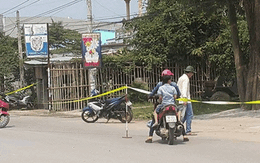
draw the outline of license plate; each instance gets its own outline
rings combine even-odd
[[[166,116],[166,122],[177,122],[177,120],[176,116]]]
[[[127,106],[131,106],[132,104],[129,100],[126,104]]]

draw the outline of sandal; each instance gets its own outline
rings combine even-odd
[[[144,142],[147,143],[152,143],[152,137],[148,137],[146,141]]]

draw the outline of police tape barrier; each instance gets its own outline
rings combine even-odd
[[[5,95],[8,95],[21,91],[29,88],[37,84],[38,83],[34,83],[32,84],[27,86],[14,91],[8,93]]]
[[[55,103],[60,103],[58,104],[63,103],[67,103],[78,102],[87,100],[100,97],[110,94],[123,90],[129,88],[142,93],[148,94],[152,93],[151,92],[136,88],[133,88],[128,86],[124,86],[119,88],[103,93],[104,94],[100,94],[96,96],[88,97],[81,99],[72,101],[64,102],[52,102]]]
[[[114,93],[115,92],[121,91],[122,90],[127,89],[127,86],[125,86],[118,88],[104,93],[102,94],[96,95],[98,96],[89,97],[78,100],[71,101],[74,102],[78,102],[87,100],[95,98],[104,96],[110,94]]]
[[[128,88],[136,91],[141,93],[148,94],[148,96],[151,92],[137,88],[135,88],[127,86],[124,86],[119,88],[103,93],[104,94],[99,94],[99,95],[91,97],[87,97],[82,99],[72,101],[64,102],[52,102],[55,103],[65,103],[78,102],[87,100],[100,97],[117,92]],[[260,100],[256,101],[244,102],[236,102],[220,101],[203,101],[193,100],[189,100],[186,98],[180,98],[175,100],[186,102],[190,101],[191,102],[203,103],[210,104],[221,104],[219,105],[223,104],[225,105],[228,104],[260,104]]]
[[[129,86],[126,88],[129,88],[133,90],[137,91],[141,93],[148,94],[152,93],[151,92],[144,90],[136,88],[130,87]]]
[[[210,104],[226,105],[229,104],[260,104],[260,100],[256,101],[244,102],[238,102],[222,101],[203,101],[193,100],[189,100],[186,98],[180,98],[175,100],[186,102],[190,101],[191,102],[203,103]]]
[[[236,102],[220,101],[203,101],[193,100],[189,100],[186,98],[180,98],[175,100],[186,102],[190,101],[191,102],[203,103],[210,104],[217,104],[221,105],[234,104],[260,104],[260,100],[256,101],[244,102]],[[151,92],[144,90],[136,88],[128,87],[126,88],[129,88],[133,90],[137,91],[141,93],[150,94]]]

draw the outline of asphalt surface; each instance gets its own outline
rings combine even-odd
[[[0,162],[11,163],[17,162],[22,163],[55,163],[59,162],[68,163],[80,162],[93,163],[101,163],[105,162],[120,163],[139,163],[176,162],[220,163],[255,163],[259,162],[260,148],[260,143],[252,141],[243,141],[224,139],[220,139],[212,137],[200,136],[199,132],[197,136],[191,136],[189,142],[184,142],[179,137],[172,147],[155,135],[152,144],[143,143],[148,133],[148,129],[145,121],[134,121],[128,124],[128,129],[129,133],[128,138],[125,138],[126,134],[126,125],[116,120],[110,120],[107,124],[105,119],[101,119],[94,123],[85,123],[80,117],[81,112],[78,111],[58,113],[50,113],[45,110],[35,110],[33,111],[10,111],[11,116],[11,120],[7,127],[0,130]],[[201,121],[196,116],[194,125]]]

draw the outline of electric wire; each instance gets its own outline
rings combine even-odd
[[[16,24],[14,27],[4,32],[6,33],[10,31],[12,31],[8,34],[4,36],[10,36],[14,31],[16,27]]]
[[[0,14],[3,15],[8,12],[24,4],[30,0],[27,0],[23,2],[12,8]]]
[[[31,17],[27,19],[23,20],[23,22],[27,21],[31,20],[30,21],[35,19],[36,18],[44,16],[42,15],[47,15],[51,13],[56,12],[63,9],[71,6],[83,0],[74,0],[70,2],[55,8],[42,13],[37,15],[33,17]]]
[[[138,14],[132,14],[131,16],[135,17],[129,20],[124,20],[120,21],[112,22],[105,23],[102,25],[93,26],[93,29],[100,27],[109,25],[114,24],[120,23],[127,22],[134,20],[134,19],[149,18],[162,14],[166,11],[163,10],[161,11],[152,13],[146,14],[148,15],[144,15],[140,17],[139,18]],[[126,16],[120,16],[118,17],[114,17],[98,19],[93,19],[97,21],[97,20],[101,21],[102,20],[107,20],[109,19],[122,18]],[[178,9],[174,8],[167,10],[167,12],[176,12],[181,9],[185,8],[185,6],[183,6],[183,8]],[[88,29],[88,27],[83,27],[81,28],[73,29],[79,31],[83,31]],[[214,1],[215,0],[210,0],[212,1],[203,2],[206,3],[210,3]],[[192,5],[188,5],[188,7],[191,7],[195,5],[193,3]],[[75,26],[73,25],[67,25],[70,26]],[[76,25],[79,26],[81,25]],[[201,2],[200,4],[202,4]]]
[[[27,5],[17,9],[15,10],[19,10],[18,11],[32,5],[40,1],[41,0],[37,0],[35,1],[34,1],[31,3]],[[11,11],[7,13],[4,15],[9,15],[13,13]]]
[[[63,8],[53,13],[50,17],[51,17],[56,14],[64,10],[66,8]],[[44,18],[43,19],[38,21],[37,23],[39,23],[47,19],[46,17]],[[78,2],[83,1],[81,0]],[[69,7],[70,7],[70,6],[69,5]]]
[[[83,0],[75,0],[63,5],[62,5],[58,7],[42,13],[37,15],[33,17],[31,17],[22,21],[21,23],[25,22],[29,20],[32,20],[39,17],[53,12],[57,12],[57,11],[70,6]],[[140,16],[137,17],[138,14],[133,14],[129,16],[135,17],[129,20],[124,20],[125,22],[135,20],[133,19],[146,18],[153,17],[160,14],[164,13],[166,11],[156,11],[158,12],[150,13],[149,13],[140,17]],[[121,18],[125,18],[127,16],[117,16],[119,17],[102,18],[98,19],[94,19],[95,21],[99,21],[113,19]],[[100,27],[112,24],[122,23],[122,21],[117,21],[115,22],[110,22],[106,24],[98,26],[96,27]],[[168,9],[167,12],[173,12],[178,10],[180,9],[171,8],[173,9]],[[73,29],[76,30],[81,30],[89,28],[87,27],[83,28]],[[213,0],[204,2],[203,3],[210,3],[214,1],[215,0]],[[197,4],[191,4],[186,6],[191,7]],[[84,22],[88,22],[86,21],[79,21],[75,23],[77,23]],[[203,2],[199,3],[199,4],[203,4],[201,3]],[[74,23],[76,22],[71,22]],[[68,23],[67,21],[66,23]]]
[[[108,8],[104,6],[100,3],[98,1],[94,0],[94,2],[95,2],[105,9],[106,9],[111,12],[119,16],[121,16]]]
[[[130,16],[137,16],[136,17],[133,18],[129,20],[124,20],[115,22],[111,22],[111,24],[113,24],[127,22],[134,21],[132,20],[136,19],[151,18],[155,16],[157,16],[161,14],[163,14],[166,12],[163,10],[159,11],[158,11],[151,13],[146,14],[148,15],[138,16],[135,15],[138,15],[136,14]],[[185,9],[186,7],[190,7],[194,6],[194,4],[190,4],[186,6],[182,5],[183,7],[184,8],[180,8],[176,9],[177,8],[168,9],[167,12],[177,12],[179,10]],[[81,28],[75,29],[73,30],[81,31],[85,30],[89,27],[85,27]],[[105,25],[110,25],[110,23],[109,23],[107,24],[106,24],[98,26],[93,26],[93,30],[94,29],[98,27],[107,26]],[[207,1],[199,4],[205,4],[214,2],[214,0],[209,0],[211,1]],[[119,18],[121,17],[112,17],[114,18],[110,18],[110,19]],[[209,7],[208,9],[212,7],[214,6]],[[100,19],[98,20],[102,20],[104,19]],[[106,20],[108,20],[107,18]]]
[[[23,23],[34,20],[35,19],[43,16],[46,15],[51,14],[49,13],[55,12],[62,9],[69,7],[83,0],[74,0],[70,2],[65,4],[52,9],[45,12],[39,14],[35,16],[25,19],[19,22],[22,23]],[[6,27],[9,27],[13,25],[14,24],[10,24],[6,25]]]

